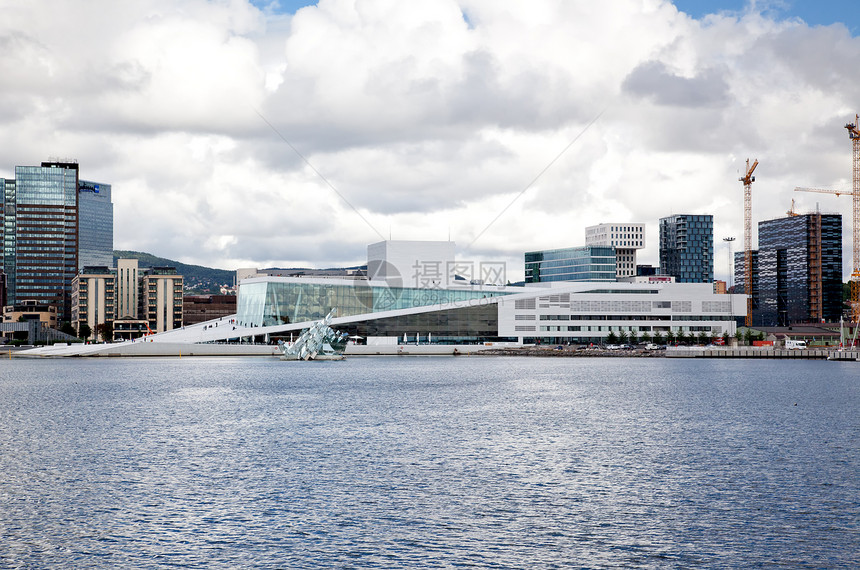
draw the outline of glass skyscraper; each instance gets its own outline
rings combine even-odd
[[[101,185],[84,182],[86,198],[79,199],[80,186],[78,164],[74,162],[44,162],[39,166],[16,166],[14,180],[0,179],[3,188],[2,261],[8,282],[8,303],[13,304],[27,300],[57,306],[60,321],[69,321],[71,314],[71,282],[83,263],[103,265],[112,265],[113,227],[109,185],[105,194],[101,194]],[[99,197],[95,197],[94,187],[99,187]],[[81,251],[82,243],[86,246],[83,257]]]
[[[78,187],[79,233],[79,240],[78,271],[88,266],[113,266],[113,205],[111,199],[111,185],[80,180]]]
[[[713,217],[709,215],[695,215],[679,214],[660,219],[659,231],[660,235],[660,268],[662,274],[674,276],[679,283],[713,283],[714,266],[713,261]]]
[[[754,252],[753,267],[753,324],[759,326],[787,326],[798,323],[821,322],[837,322],[842,314],[842,215],[813,213],[758,222],[759,248]],[[744,272],[743,253],[736,255],[736,282],[741,283]]]
[[[616,281],[616,248],[609,246],[593,246],[586,246],[529,252],[525,253],[525,283],[532,283],[558,281]]]

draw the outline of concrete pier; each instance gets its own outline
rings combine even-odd
[[[774,348],[752,347],[724,348],[711,349],[700,347],[674,347],[666,350],[664,355],[668,358],[734,358],[755,359],[759,358],[772,359],[816,359],[825,360],[830,358],[835,351],[831,349],[797,349],[791,350]],[[858,353],[854,351],[855,358],[844,358],[844,360],[855,360]]]

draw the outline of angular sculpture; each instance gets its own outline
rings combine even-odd
[[[332,329],[329,325],[336,310],[332,309],[322,320],[316,322],[308,329],[291,345],[286,345],[282,340],[277,343],[282,352],[280,360],[342,360],[348,336],[347,333],[340,333]]]

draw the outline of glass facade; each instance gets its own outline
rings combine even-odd
[[[482,303],[478,301],[473,305],[468,305],[460,308],[383,318],[339,325],[335,327],[338,331],[367,338],[375,336],[396,337],[410,343],[459,344],[481,342],[516,341],[516,337],[504,338],[498,336],[498,305],[494,303]]]
[[[7,275],[9,303],[29,300],[57,306],[60,320],[69,321],[71,317],[71,280],[84,266],[109,266],[113,264],[113,210],[110,185],[80,181],[77,162],[44,162],[39,166],[16,166],[14,180],[0,179],[0,187],[3,191],[2,224],[2,268]]]
[[[0,245],[2,249],[2,257],[0,261],[2,268],[6,275],[7,297],[7,303],[14,304],[14,295],[16,268],[15,263],[16,226],[15,189],[15,180],[0,179],[0,186],[3,190],[3,203],[1,212],[2,218],[2,225],[0,229],[2,233],[2,241]]]
[[[78,265],[79,269],[88,266],[113,266],[113,205],[111,199],[111,185],[81,180],[78,187],[79,229],[79,244]]]
[[[321,283],[301,280],[273,280],[242,282],[237,300],[237,321],[244,326],[271,326],[310,321],[324,318],[331,309],[337,309],[336,317],[341,317],[449,303],[462,303],[468,307],[483,299],[510,293],[491,290],[415,288],[389,287],[366,281]]]
[[[759,247],[753,267],[753,324],[761,326],[787,326],[792,324],[818,321],[837,322],[842,314],[842,220],[839,214],[808,214],[759,222]],[[736,280],[743,275],[743,264],[736,271]]]
[[[608,246],[585,246],[581,247],[568,248],[530,252],[525,253],[525,283],[532,283],[558,281],[616,281],[616,251],[614,247]]]
[[[78,172],[76,164],[63,164],[43,163],[42,166],[16,166],[16,178],[11,203],[14,208],[15,240],[11,263],[14,268],[14,284],[9,295],[14,302],[29,300],[57,306],[61,322],[69,320],[71,311],[71,281],[77,272],[78,243],[77,239],[78,221],[77,194]],[[4,246],[7,241],[4,235]]]
[[[713,217],[709,215],[674,215],[660,219],[660,265],[662,274],[674,276],[679,283],[713,283]]]

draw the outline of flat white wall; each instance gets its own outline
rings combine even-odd
[[[695,284],[681,283],[650,285],[615,283],[610,287],[602,283],[579,283],[577,289],[566,286],[553,287],[550,291],[536,291],[534,296],[517,295],[499,298],[499,336],[522,337],[606,338],[610,332],[635,331],[639,337],[646,332],[652,335],[657,331],[664,335],[670,327],[674,333],[681,331],[698,335],[704,327],[713,336],[736,333],[735,318],[746,315],[745,295],[714,294],[712,284]],[[574,318],[580,315],[593,316],[601,319],[564,320],[544,319],[541,316],[565,316]],[[613,293],[581,293],[588,289],[614,289]],[[659,320],[635,319],[639,317],[663,317]],[[635,293],[636,290],[652,290],[658,293]],[[567,327],[579,327],[571,332]]]
[[[391,282],[399,280],[405,287],[425,287],[444,286],[448,268],[455,262],[455,243],[451,241],[422,241],[389,240],[368,245],[368,276],[372,279],[379,279]]]

